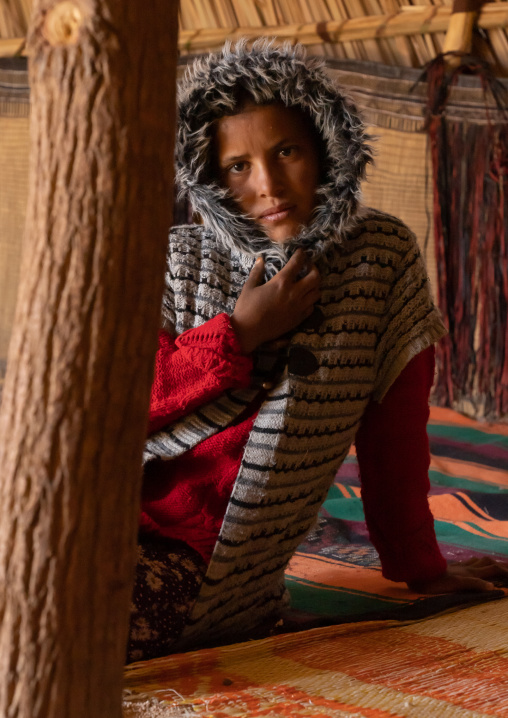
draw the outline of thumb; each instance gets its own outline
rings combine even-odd
[[[262,257],[258,257],[255,262],[251,270],[248,278],[245,284],[253,287],[258,286],[263,283],[264,273],[265,268],[264,261]]]

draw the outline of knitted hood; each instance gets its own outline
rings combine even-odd
[[[264,256],[268,276],[279,270],[298,247],[302,247],[316,259],[337,242],[354,221],[359,206],[360,182],[364,178],[366,165],[372,158],[363,124],[353,104],[341,92],[325,72],[323,60],[307,58],[303,47],[277,47],[272,42],[258,41],[250,49],[242,41],[233,46],[228,43],[221,52],[197,59],[188,69],[179,89],[179,118],[176,148],[176,180],[182,196],[188,196],[194,210],[201,215],[205,229],[228,248],[249,255]],[[281,244],[272,242],[254,221],[242,214],[229,192],[212,179],[211,164],[211,138],[213,121],[234,110],[234,90],[240,87],[247,91],[259,105],[278,101],[289,107],[301,108],[313,121],[326,149],[328,170],[317,192],[317,206],[310,223],[293,238]]]

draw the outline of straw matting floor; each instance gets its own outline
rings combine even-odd
[[[324,505],[318,533],[302,544],[285,573],[294,608],[283,616],[275,631],[294,631],[256,641],[197,651],[129,666],[126,670],[125,718],[163,718],[200,715],[215,718],[237,716],[305,718],[311,716],[385,718],[399,716],[465,718],[508,715],[508,601],[500,598],[507,592],[501,588],[485,594],[463,594],[423,597],[383,578],[374,549],[370,546],[363,521],[356,461],[353,453],[340,471]],[[432,456],[430,501],[443,554],[451,560],[484,553],[508,560],[508,425],[481,424],[449,410],[432,408],[428,430]],[[463,608],[471,600],[481,604]]]
[[[253,642],[183,654],[127,667],[124,718],[187,716],[197,715],[218,718],[234,716],[288,716],[292,718],[306,718],[310,716],[384,718],[401,716],[461,718],[483,716],[508,716],[508,601],[501,600],[404,626],[377,622],[313,629],[304,633],[288,634]]]

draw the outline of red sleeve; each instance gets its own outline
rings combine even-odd
[[[153,433],[172,422],[216,398],[226,390],[232,388],[241,388],[249,385],[252,366],[252,359],[242,353],[240,345],[230,322],[230,317],[223,312],[199,327],[191,329],[175,337],[164,331],[159,332],[159,346],[156,356],[153,383],[151,393],[149,419],[149,434]]]
[[[432,580],[446,572],[446,562],[440,552],[435,534],[433,518],[428,504],[430,452],[426,426],[429,415],[429,396],[434,374],[434,347],[430,347],[411,360],[392,385],[381,403],[370,401],[355,440],[362,484],[362,498],[370,537],[380,556],[384,576],[394,581]]]

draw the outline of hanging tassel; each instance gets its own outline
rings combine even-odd
[[[451,71],[446,64],[447,56],[440,55],[426,67],[422,76],[428,82],[428,102],[426,126],[430,141],[432,165],[434,222],[438,285],[437,289],[438,303],[449,334],[438,346],[437,355],[438,374],[433,398],[439,405],[462,409],[467,404],[477,418],[500,419],[508,414],[508,243],[507,239],[508,219],[505,209],[508,175],[508,94],[505,86],[495,78],[487,64],[475,58],[465,57]],[[484,89],[485,105],[482,121],[462,120],[447,117],[446,110],[451,88],[462,73],[478,76]],[[498,110],[494,121],[486,101],[486,92],[492,93]]]

